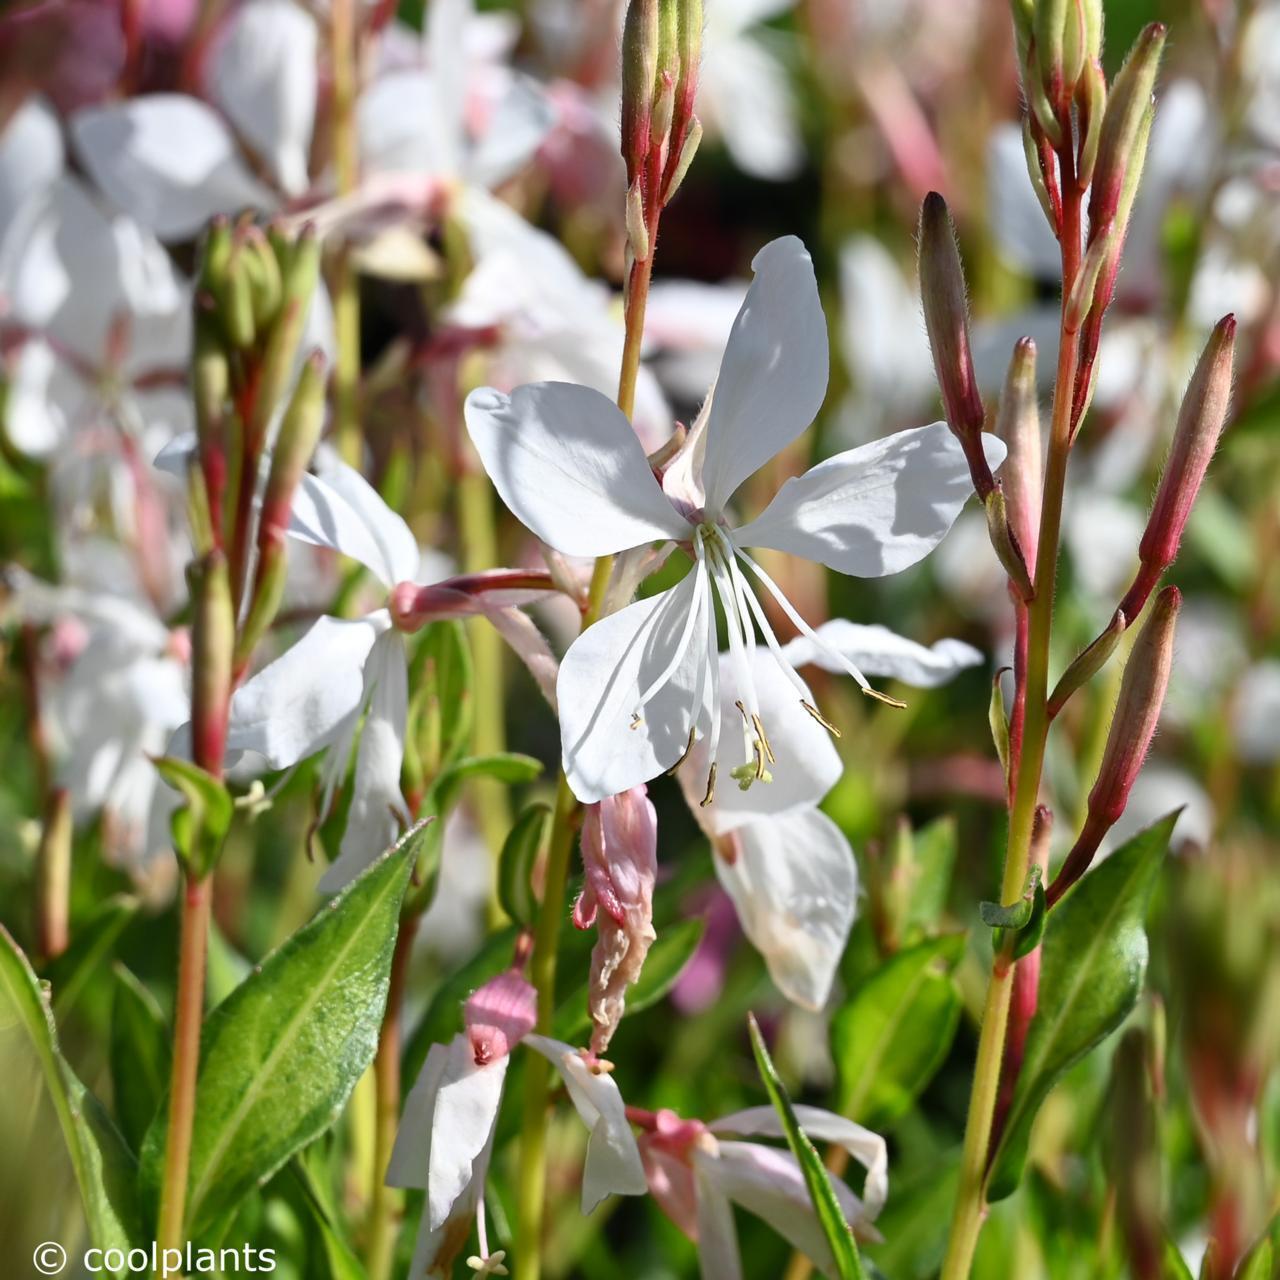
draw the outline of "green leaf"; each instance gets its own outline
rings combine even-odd
[[[464,625],[455,619],[433,623],[424,628],[421,640],[414,652],[409,687],[418,692],[417,721],[422,727],[418,745],[427,758],[446,766],[464,750],[472,736],[474,670]]]
[[[627,990],[624,1017],[643,1011],[660,1001],[673,987],[699,945],[705,928],[705,919],[697,918],[679,922],[664,929],[649,949],[639,980]],[[555,1036],[570,1043],[577,1043],[591,1026],[587,1005],[588,986],[584,983],[558,1010],[555,1020]]]
[[[298,1189],[300,1198],[321,1242],[329,1280],[366,1280],[365,1269],[349,1245],[345,1241],[324,1202],[325,1198],[317,1187],[310,1171],[301,1159],[296,1159],[289,1164],[289,1171]]]
[[[91,978],[100,971],[119,937],[137,911],[138,901],[127,895],[114,895],[101,903],[90,918],[77,929],[67,950],[47,965],[42,976],[52,989],[54,1014],[59,1019],[63,1019],[76,1002]]]
[[[949,816],[935,820],[911,835],[912,873],[904,925],[908,929],[933,930],[946,906],[958,845],[956,820]]]
[[[54,1019],[48,997],[26,958],[6,930],[0,925],[0,1043],[21,1031],[39,1062],[63,1134],[82,1199],[91,1240],[97,1247],[128,1249],[142,1237],[136,1196],[136,1163],[100,1103],[72,1071],[60,1052]]]
[[[1176,1243],[1171,1239],[1166,1239],[1161,1260],[1161,1280],[1195,1280],[1194,1276],[1182,1255]]]
[[[951,971],[964,953],[964,934],[955,934],[922,942],[895,955],[867,978],[836,1014],[831,1029],[832,1049],[839,1077],[839,1111],[859,1123],[875,1129],[885,1128],[904,1115],[944,1062],[959,1023],[962,1001]]]
[[[1008,721],[1004,706],[1001,678],[1007,668],[1003,668],[993,677],[988,713],[989,725],[999,761],[1007,784],[1010,771],[1010,734]]]
[[[174,811],[171,822],[175,851],[193,877],[200,878],[209,872],[217,862],[234,812],[234,802],[224,783],[194,763],[174,757],[158,757],[153,762],[163,779],[184,796],[186,804]]]
[[[424,832],[420,823],[257,968],[207,1019],[204,1030],[192,1144],[187,1209],[189,1235],[198,1238],[224,1224],[241,1200],[337,1120],[355,1084],[373,1058],[384,1011],[401,904]],[[164,1156],[166,1118],[163,1110],[149,1131],[143,1146],[143,1184],[153,1191],[159,1184]]]
[[[829,1175],[811,1141],[800,1126],[785,1088],[777,1074],[754,1016],[748,1013],[749,1028],[757,1066],[771,1100],[781,1119],[790,1149],[800,1165],[815,1211],[834,1260],[838,1280],[862,1280],[864,1273],[852,1230],[839,1204]]]
[[[127,968],[118,963],[114,968],[115,984],[109,1050],[115,1117],[132,1150],[137,1151],[158,1110],[167,1088],[170,1063],[169,1037],[161,1011],[153,996]]]
[[[1149,948],[1143,924],[1147,905],[1176,817],[1174,813],[1139,833],[1083,878],[1049,916],[1042,944],[1038,1011],[1029,1028],[1023,1064],[1002,1141],[993,1166],[988,1199],[994,1202],[1012,1193],[1019,1182],[1033,1122],[1040,1105],[1060,1076],[1120,1025],[1136,1003],[1144,981]]]
[[[507,915],[518,923],[531,927],[536,919],[537,903],[532,883],[533,871],[551,819],[551,806],[539,801],[526,807],[517,818],[504,842],[498,869],[498,899]]]
[[[1269,1238],[1263,1237],[1246,1257],[1235,1274],[1235,1280],[1274,1280],[1275,1273],[1273,1244]]]
[[[984,924],[992,928],[1020,930],[1029,923],[1033,910],[1035,890],[1040,886],[1041,876],[1040,867],[1032,867],[1027,884],[1022,894],[1016,902],[1008,906],[989,901],[980,902],[980,916]]]

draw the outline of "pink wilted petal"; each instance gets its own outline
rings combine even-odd
[[[589,1006],[594,1027],[591,1048],[597,1055],[604,1052],[623,1014],[626,988],[637,980],[655,934],[652,923],[652,896],[656,870],[657,815],[642,785],[588,807],[583,827],[582,847],[586,884],[574,920],[595,918],[598,936],[591,963]]]
[[[514,970],[509,970],[480,987],[464,1005],[464,1018],[476,1063],[482,1065],[505,1056],[536,1024],[536,990]]]

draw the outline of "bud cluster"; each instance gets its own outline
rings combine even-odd
[[[701,0],[630,0],[625,19],[622,56],[622,151],[627,173],[626,221],[630,250],[637,263],[649,260],[660,212],[673,197],[695,155],[703,129],[694,111],[700,63],[703,20]]]

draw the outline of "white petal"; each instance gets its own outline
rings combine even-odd
[[[719,1142],[719,1159],[707,1170],[721,1192],[769,1225],[795,1248],[809,1257],[824,1274],[834,1274],[834,1265],[824,1232],[818,1220],[799,1166],[790,1152],[750,1143]],[[833,1188],[847,1219],[853,1224],[864,1217],[860,1202],[840,1179],[832,1179]]]
[[[1240,683],[1234,705],[1233,728],[1239,753],[1244,760],[1252,764],[1266,764],[1280,757],[1280,660],[1265,659],[1249,668]]]
[[[644,706],[639,724],[631,728],[640,698],[667,667],[679,643],[695,595],[696,569],[671,590],[627,606],[585,630],[564,656],[556,689],[561,718],[563,763],[571,788],[582,803],[594,803],[647,781],[674,765],[688,744],[700,665],[706,661],[706,625],[700,625],[688,652],[666,687]],[[696,720],[700,736],[709,728],[709,693],[706,689]]]
[[[1046,219],[1028,174],[1021,128],[1014,124],[1004,124],[992,132],[988,146],[988,174],[990,214],[997,244],[1008,259],[1035,277],[1046,280],[1061,279],[1061,258],[1058,243]]]
[[[279,200],[253,177],[236,150],[233,137],[213,110],[195,98],[177,94],[154,94],[107,106],[84,109],[71,120],[71,131],[77,154],[96,183],[124,210],[163,240],[184,240],[195,235],[212,214],[236,212],[246,207],[273,209]]]
[[[703,1280],[742,1280],[741,1258],[732,1207],[712,1174],[716,1160],[698,1151],[694,1157],[694,1179],[696,1191],[696,1212],[700,1273]]]
[[[452,1044],[431,1044],[423,1066],[404,1104],[401,1121],[388,1165],[385,1183],[390,1186],[426,1189],[429,1183],[430,1158],[436,1102],[441,1084],[452,1059],[453,1044],[467,1037],[459,1035]]]
[[[828,374],[828,337],[811,259],[799,238],[787,236],[766,244],[753,259],[754,278],[730,335],[712,398],[701,448],[703,452],[701,476],[708,513],[718,514],[741,483],[798,437],[813,421],[826,393]]]
[[[466,164],[468,180],[480,186],[493,188],[512,177],[528,164],[547,135],[554,121],[554,112],[543,90],[528,77],[517,74],[512,76],[510,85],[497,104]]]
[[[608,1073],[592,1071],[580,1053],[571,1045],[539,1035],[527,1035],[523,1042],[550,1060],[562,1077],[575,1108],[590,1132],[582,1179],[582,1213],[588,1214],[606,1197],[613,1194],[642,1195],[647,1192],[647,1183],[638,1147],[625,1113],[625,1105],[615,1081]]]
[[[368,482],[352,468],[332,456],[322,455],[317,460],[320,475],[305,474],[295,494],[290,523],[290,535],[313,545],[328,547],[360,562],[389,587],[414,578],[421,557],[417,542],[404,520],[390,509]]]
[[[378,638],[365,665],[365,695],[369,700],[369,707],[358,745],[350,805],[338,859],[329,867],[316,888],[321,893],[334,893],[345,886],[392,844],[400,828],[409,819],[400,784],[408,703],[407,661],[403,635],[391,629]]]
[[[325,746],[341,723],[360,709],[364,687],[364,668],[377,637],[391,625],[388,613],[381,611],[355,621],[322,616],[290,649],[250,679],[232,698],[227,746],[233,750],[251,750],[263,756],[274,770],[288,767]]]
[[[308,187],[308,157],[315,114],[317,83],[317,31],[315,21],[291,0],[254,0],[234,10],[212,61],[212,88],[219,104],[246,139],[268,160],[282,188],[291,195],[299,195]]]
[[[757,178],[780,181],[795,177],[804,164],[804,147],[799,128],[793,92],[785,68],[758,37],[744,36],[721,42],[706,51],[699,87],[699,106],[707,112],[708,122],[720,130],[733,161],[745,172]]]
[[[5,429],[8,438],[22,453],[35,458],[48,458],[93,411],[94,399],[91,390],[46,343],[38,339],[25,342],[10,368],[6,400]]]
[[[370,172],[439,174],[444,177],[457,177],[462,162],[460,120],[453,120],[450,104],[433,75],[419,70],[403,70],[379,76],[361,96],[358,115],[362,160]]]
[[[880,625],[860,625],[845,619],[834,619],[816,628],[818,636],[867,676],[893,678],[915,687],[932,688],[946,683],[963,670],[983,663],[984,655],[975,647],[957,639],[942,639],[927,647],[899,635]],[[794,666],[813,664],[827,671],[843,675],[844,669],[809,638],[801,636],[784,645],[784,653]]]
[[[774,982],[786,997],[807,1008],[820,1009],[825,1003],[857,909],[858,875],[851,848],[834,821],[816,809],[805,809],[748,823],[733,833],[737,856],[731,863],[717,852],[713,859],[720,882],[733,900],[744,932],[765,960]]]
[[[506,504],[538,537],[564,554],[586,556],[610,554],[663,538],[688,538],[691,526],[676,513],[654,477],[633,428],[615,404],[596,390],[567,383],[538,383],[517,388],[510,397],[489,387],[476,390],[466,399],[465,414],[468,430],[487,472]]]
[[[699,739],[677,774],[690,808],[710,834],[724,834],[756,819],[816,805],[837,782],[843,767],[829,733],[800,706],[800,695],[763,645],[756,649],[752,670],[763,724],[777,759],[770,767],[772,782],[758,783],[743,791],[726,776],[711,805],[701,807],[709,764],[706,739]],[[730,746],[741,739],[742,718],[735,702],[744,696],[738,688],[732,663],[720,654],[721,722],[720,743]]]
[[[61,174],[64,161],[62,139],[56,116],[42,99],[30,98],[14,113],[0,134],[0,238],[4,235],[21,207],[28,199],[42,191]]]
[[[875,1218],[887,1197],[887,1147],[884,1137],[844,1117],[821,1108],[796,1103],[794,1110],[797,1119],[808,1136],[819,1141],[838,1143],[868,1170],[864,1198],[867,1216]],[[776,1108],[759,1105],[718,1119],[709,1126],[712,1132],[753,1136],[786,1137]]]
[[[786,482],[760,517],[733,532],[739,546],[764,546],[788,552],[856,577],[877,577],[899,572],[920,560],[945,536],[973,489],[961,447],[944,422],[904,431],[837,455]],[[1005,445],[989,433],[983,437],[987,459],[994,469],[1004,459]]]

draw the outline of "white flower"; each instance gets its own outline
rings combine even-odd
[[[680,777],[686,800],[711,839],[716,876],[734,904],[743,932],[765,960],[775,985],[790,1000],[809,1009],[824,1007],[857,910],[859,879],[853,852],[841,829],[816,806],[841,776],[842,764],[825,731],[811,717],[786,715],[794,691],[778,665],[758,651],[750,668],[764,721],[780,726],[773,742],[776,758],[771,786],[727,790],[719,804],[701,808],[698,776],[705,759],[705,742],[696,744]],[[982,660],[980,652],[959,640],[943,640],[927,649],[884,628],[834,620],[818,628],[819,643],[801,635],[783,648],[785,659],[795,667],[811,663],[839,672],[849,660],[869,674],[889,676],[918,687],[934,687]],[[736,704],[742,696],[728,654],[720,654],[722,733],[742,721]]]
[[[675,1223],[698,1242],[702,1280],[741,1280],[743,1273],[732,1206],[736,1204],[764,1221],[826,1274],[833,1274],[834,1263],[800,1168],[791,1152],[757,1143],[728,1140],[724,1135],[779,1138],[785,1136],[775,1109],[759,1106],[728,1116],[707,1126],[659,1112],[654,1129],[641,1136],[640,1145],[652,1193]],[[863,1197],[856,1196],[840,1178],[831,1181],[848,1224],[868,1234],[887,1196],[887,1151],[883,1137],[819,1107],[795,1106],[796,1119],[811,1138],[839,1144],[867,1169]]]
[[[509,396],[488,388],[471,393],[466,404],[467,426],[489,475],[509,507],[544,541],[566,555],[601,556],[668,539],[689,547],[696,566],[676,587],[622,609],[584,632],[565,655],[558,682],[564,767],[577,798],[589,804],[637,785],[676,765],[699,737],[709,738],[707,804],[713,800],[720,753],[719,680],[714,600],[718,596],[726,617],[732,663],[743,695],[743,756],[726,770],[744,787],[765,779],[777,761],[768,735],[781,729],[762,722],[748,663],[758,629],[796,693],[791,711],[820,715],[781,650],[748,578],[762,584],[803,634],[814,635],[746,547],[769,547],[821,563],[841,573],[872,577],[897,572],[920,560],[944,536],[972,489],[960,447],[943,422],[909,430],[831,458],[786,483],[759,518],[739,527],[729,524],[727,506],[742,483],[805,431],[825,397],[828,367],[826,330],[809,256],[798,239],[787,237],[768,244],[755,258],[756,276],[733,328],[716,384],[680,453],[658,483],[629,422],[605,396],[583,387],[551,382],[522,387]],[[997,467],[1005,454],[1001,442],[986,436],[988,460]],[[864,689],[870,689],[860,670],[835,657]]]

